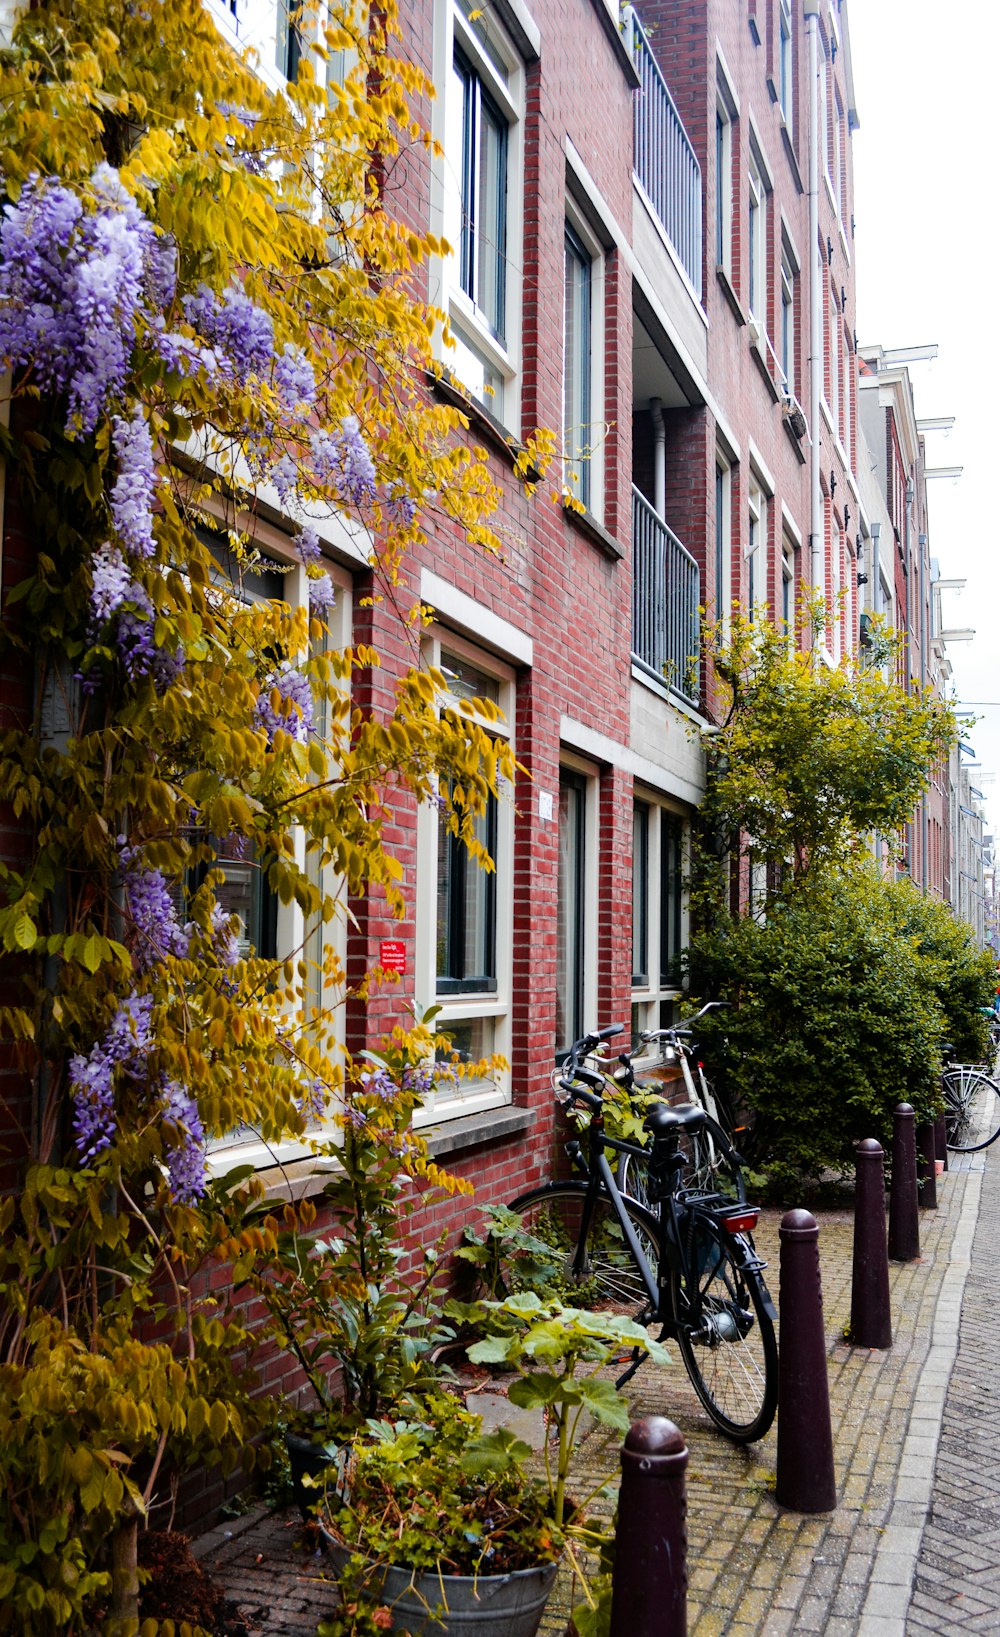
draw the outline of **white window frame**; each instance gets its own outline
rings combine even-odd
[[[748,268],[747,305],[752,343],[764,354],[769,333],[770,315],[769,265],[768,202],[770,183],[766,168],[756,144],[751,139],[748,156]]]
[[[842,354],[842,423],[840,429],[840,435],[849,466],[852,435],[853,409],[852,393],[853,379],[853,353],[850,335],[845,325],[842,332],[843,349]]]
[[[598,930],[596,910],[600,878],[599,777],[592,763],[563,749],[560,754],[560,781],[564,773],[576,775],[584,784],[584,853],[580,907],[582,920],[581,942],[583,954],[582,967],[581,1018],[582,1032],[597,1027]],[[554,1041],[554,1057],[561,1058],[573,1041]]]
[[[747,547],[745,556],[747,567],[747,615],[750,620],[756,619],[756,609],[761,609],[766,617],[769,610],[767,529],[768,525],[768,496],[758,475],[751,470],[748,483],[747,513],[748,519]]]
[[[447,1034],[449,1024],[482,1023],[491,1037],[482,1055],[500,1055],[511,1060],[514,874],[514,790],[501,784],[497,801],[494,924],[495,991],[438,995],[437,985],[438,852],[440,816],[433,804],[421,804],[417,822],[415,992],[418,1008],[440,1007],[431,1027]],[[514,669],[445,626],[435,624],[423,640],[421,656],[424,665],[446,670],[441,656],[456,655],[497,684],[501,720],[481,720],[492,736],[505,739],[513,746],[516,680]],[[414,1117],[414,1126],[425,1126],[502,1106],[511,1102],[511,1079],[509,1067],[483,1079],[443,1079]],[[445,694],[440,703],[460,705],[461,699]]]
[[[525,66],[509,36],[487,4],[480,12],[469,6],[472,18],[457,0],[437,0],[434,37],[434,81],[439,91],[432,114],[432,133],[441,153],[432,161],[430,215],[432,231],[448,243],[450,253],[430,258],[431,300],[446,313],[447,331],[436,339],[441,363],[482,407],[517,435],[520,430],[521,281],[523,230],[524,120]],[[503,338],[498,337],[461,284],[461,227],[463,199],[462,109],[456,106],[454,67],[458,51],[495,108],[507,120],[504,310]]]
[[[224,38],[239,54],[254,53],[254,71],[272,92],[283,90],[288,82],[282,68],[282,44],[294,0],[206,0],[207,7]],[[308,48],[316,34],[316,21],[307,0],[303,0],[302,58],[308,53],[318,84],[331,83],[338,78],[343,52],[331,52],[326,59]]]
[[[716,504],[714,551],[715,579],[715,620],[720,623],[723,640],[728,640],[731,628],[732,602],[732,466],[721,449],[717,447],[715,464],[716,482],[715,492]]]
[[[796,576],[797,552],[795,543],[788,534],[783,532],[781,546],[781,590],[782,600],[781,617],[784,623],[789,652],[794,652],[797,645],[796,616]]]
[[[728,76],[721,63],[717,59],[716,88],[716,198],[714,227],[717,264],[732,283],[733,273],[733,216],[734,212],[733,181],[734,124],[739,112]]]
[[[841,318],[835,290],[831,286],[828,297],[830,362],[829,377],[830,392],[828,404],[832,427],[838,439],[840,434],[841,336],[842,331]]]
[[[779,359],[786,392],[792,397],[796,396],[797,351],[796,346],[796,300],[798,285],[798,265],[786,237],[782,233],[781,248],[780,277],[781,309],[780,314]]]
[[[605,496],[605,316],[605,257],[603,248],[571,200],[566,201],[566,229],[583,256],[589,258],[589,289],[590,305],[588,342],[589,346],[587,406],[589,435],[580,465],[585,461],[588,473],[587,494],[581,494],[581,484],[573,481],[571,460],[567,448],[564,460],[564,492],[583,500],[590,514],[603,521]],[[567,359],[564,355],[563,368],[563,429],[567,426]],[[564,286],[564,312],[568,292]],[[564,321],[563,334],[565,340],[566,326]]]
[[[681,982],[663,983],[662,937],[663,933],[663,874],[666,852],[665,819],[679,820],[681,828],[680,871],[682,879],[689,864],[690,831],[686,811],[659,792],[636,785],[633,795],[633,807],[639,803],[647,809],[648,840],[646,918],[647,922],[646,983],[631,987],[632,1029],[634,1037],[645,1030],[664,1026],[665,1008],[672,1007],[682,996]],[[689,896],[682,889],[680,900],[679,949],[686,948],[690,934]],[[656,1048],[647,1056],[656,1057]]]
[[[778,0],[778,98],[782,119],[790,135],[794,136],[793,124],[794,118],[794,50],[793,20],[791,0]]]
[[[206,1166],[210,1176],[220,1176],[237,1166],[252,1165],[257,1171],[308,1159],[313,1153],[308,1141],[292,1138],[270,1145],[253,1136],[243,1140],[218,1140],[207,1149]],[[269,524],[258,522],[254,528],[254,544],[263,559],[272,561],[283,573],[284,596],[293,608],[308,605],[308,578],[304,568],[291,551],[288,537]],[[329,631],[325,646],[330,650],[345,649],[351,644],[353,620],[353,581],[348,571],[324,556],[322,565],[334,584],[337,599],[326,617]],[[302,911],[296,903],[286,905],[278,902],[276,937],[277,959],[298,959],[316,930],[307,926]],[[346,911],[321,927],[324,947],[331,943],[342,970],[346,967],[348,926]],[[330,1112],[329,1116],[309,1128],[308,1136],[337,1137],[339,1130]],[[303,869],[308,868],[304,832],[296,835],[296,863]],[[323,1007],[342,1006],[346,997],[342,992],[335,1000],[321,996]],[[316,1003],[316,991],[310,996],[307,989],[304,1006]],[[333,870],[324,884],[334,891]]]

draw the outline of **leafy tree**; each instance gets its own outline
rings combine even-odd
[[[722,726],[702,736],[708,756],[708,792],[702,812],[705,828],[717,850],[736,849],[757,863],[789,868],[797,878],[845,858],[870,832],[894,832],[909,819],[936,763],[956,738],[952,705],[924,691],[903,689],[880,671],[848,656],[832,669],[811,653],[790,647],[786,631],[736,612],[727,641],[716,631],[715,668],[728,690],[728,710]]]
[[[221,858],[244,855],[283,904],[297,904],[307,931],[341,913],[346,895],[378,891],[399,909],[401,868],[383,838],[383,819],[398,801],[431,800],[479,858],[473,823],[512,760],[487,729],[491,708],[440,709],[441,676],[414,667],[381,717],[351,704],[350,682],[379,655],[329,645],[330,580],[322,564],[319,531],[338,528],[368,551],[378,595],[397,600],[399,554],[434,522],[490,550],[496,494],[482,454],[461,437],[463,417],[425,391],[437,316],[412,293],[424,256],[443,247],[396,217],[385,201],[397,156],[430,143],[408,108],[424,79],[393,54],[393,6],[338,14],[288,87],[276,94],[226,49],[200,0],[42,0],[23,15],[0,65],[0,152],[6,199],[0,233],[0,355],[12,372],[11,428],[2,432],[8,490],[35,550],[33,572],[16,583],[6,574],[5,647],[36,673],[35,711],[0,735],[0,795],[28,842],[1,866],[0,946],[6,952],[2,1023],[32,1081],[34,1110],[18,1197],[5,1202],[0,1262],[0,1630],[82,1632],[102,1606],[116,1619],[136,1613],[135,1528],[170,1470],[207,1457],[231,1466],[261,1420],[236,1367],[250,1340],[225,1288],[213,1294],[200,1270],[230,1243],[235,1177],[214,1181],[205,1166],[206,1143],[243,1123],[277,1144],[339,1104],[345,1061],[329,1002],[344,978],[332,953],[317,974],[299,949],[277,965],[242,947],[218,896]],[[242,583],[261,564],[255,526],[262,499],[296,522],[287,555],[308,583],[308,606],[248,600]],[[321,85],[314,64],[341,50],[352,65],[342,84]],[[415,1137],[399,1164],[446,1185]],[[523,452],[521,469],[545,455],[543,437]],[[403,613],[415,648],[420,616]],[[250,1248],[273,1251],[262,1230]]]

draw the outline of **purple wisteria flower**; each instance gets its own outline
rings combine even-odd
[[[156,484],[153,443],[149,428],[141,409],[137,408],[129,421],[116,416],[113,422],[113,443],[119,466],[119,472],[112,490],[110,502],[114,524],[127,551],[146,560],[155,554],[152,502]]]
[[[184,959],[189,951],[190,937],[189,930],[180,926],[166,880],[159,870],[144,866],[137,858],[133,849],[126,848],[122,854],[123,880],[127,904],[137,938],[136,963],[140,971],[148,970],[151,965],[169,955]]]
[[[339,435],[320,430],[313,433],[310,440],[315,480],[320,487],[334,487],[345,502],[358,507],[374,499],[376,488],[376,475],[372,458],[355,417],[347,416],[342,420]]]
[[[123,187],[116,171],[102,163],[92,175],[95,209],[85,209],[82,200],[55,178],[30,177],[17,204],[6,213],[0,231],[0,354],[9,366],[28,369],[43,392],[67,395],[68,405],[67,429],[90,434],[107,405],[122,396],[138,323],[147,306],[169,292],[170,281],[154,227]]]
[[[74,1136],[81,1163],[88,1164],[110,1146],[114,1138],[115,1124],[113,1075],[119,1064],[138,1077],[142,1076],[145,1057],[152,1045],[152,996],[140,996],[133,992],[120,1003],[105,1036],[93,1046],[88,1054],[74,1054],[69,1064],[71,1090],[74,1098]]]
[[[301,562],[307,567],[318,563],[321,555],[321,549],[318,535],[314,527],[307,524],[302,526],[299,532],[292,540],[292,545],[297,551]]]
[[[266,733],[269,744],[273,742],[275,734],[280,730],[304,742],[313,725],[313,702],[311,686],[307,677],[287,663],[281,669],[271,672],[264,680],[256,706],[256,715],[259,723]],[[277,692],[279,703],[276,709],[272,697]]]
[[[220,298],[203,283],[196,293],[183,298],[184,315],[202,337],[225,359],[233,375],[242,381],[248,374],[265,375],[271,367],[274,348],[273,324],[269,315],[250,300],[239,285],[230,285]]]
[[[92,567],[93,580],[90,601],[91,616],[94,627],[99,627],[112,617],[132,594],[135,587],[130,571],[120,551],[105,542],[94,556]]]
[[[387,1068],[382,1065],[378,1065],[373,1068],[362,1072],[359,1076],[359,1085],[365,1094],[386,1105],[394,1104],[399,1094],[399,1087]]]
[[[315,375],[310,361],[301,348],[292,344],[286,344],[281,355],[277,356],[274,363],[274,386],[285,407],[294,414],[303,415],[308,412],[315,398]]]
[[[323,620],[336,603],[335,589],[329,575],[322,571],[317,575],[308,579],[309,608],[312,616]]]
[[[206,1191],[205,1132],[195,1099],[183,1085],[175,1081],[166,1081],[163,1087],[163,1117],[174,1130],[168,1138],[168,1152],[166,1158],[169,1191],[178,1204],[193,1205]]]
[[[290,497],[294,495],[299,476],[297,467],[291,456],[286,453],[279,458],[271,467],[270,476],[282,504],[287,503]]]
[[[409,529],[412,524],[417,511],[417,504],[412,496],[401,491],[390,491],[386,503],[386,509],[392,519],[403,529]]]
[[[322,1119],[326,1107],[327,1089],[323,1080],[315,1077],[303,1089],[296,1101],[296,1107],[307,1123],[315,1123]]]

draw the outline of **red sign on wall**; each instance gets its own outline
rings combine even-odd
[[[385,970],[395,972],[402,975],[406,973],[406,950],[405,943],[400,940],[383,940],[380,944],[380,966]]]

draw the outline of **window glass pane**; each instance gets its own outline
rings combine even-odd
[[[442,822],[438,830],[437,920],[437,988],[439,993],[491,993],[496,991],[495,930],[496,870],[484,870],[469,854],[465,846]],[[495,861],[497,808],[495,798],[490,798],[486,813],[474,820],[475,835]]]
[[[726,213],[723,189],[726,182],[725,173],[725,122],[717,110],[716,117],[716,262],[721,266],[725,264],[724,251],[724,234]]]
[[[507,126],[485,97],[481,96],[481,122],[475,232],[478,242],[478,282],[477,303],[497,336],[502,339],[504,331],[504,305]]]
[[[564,353],[565,447],[572,491],[584,504],[589,504],[590,494],[589,450],[591,435],[591,406],[592,267],[590,258],[574,235],[567,232],[565,244],[565,318]]]
[[[632,929],[632,986],[646,985],[648,981],[648,889],[649,867],[649,807],[643,803],[635,803],[633,811]]]
[[[660,934],[660,986],[674,986],[678,983],[677,959],[681,951],[682,921],[682,823],[679,817],[661,811]]]
[[[585,782],[579,775],[563,774],[560,780],[559,818],[559,859],[557,925],[557,997],[556,1042],[557,1053],[564,1053],[582,1035],[584,923],[584,900]]]
[[[499,684],[497,679],[478,669],[464,658],[448,651],[442,650],[440,658],[440,668],[445,676],[450,694],[457,698],[464,699],[481,698],[499,704]]]

